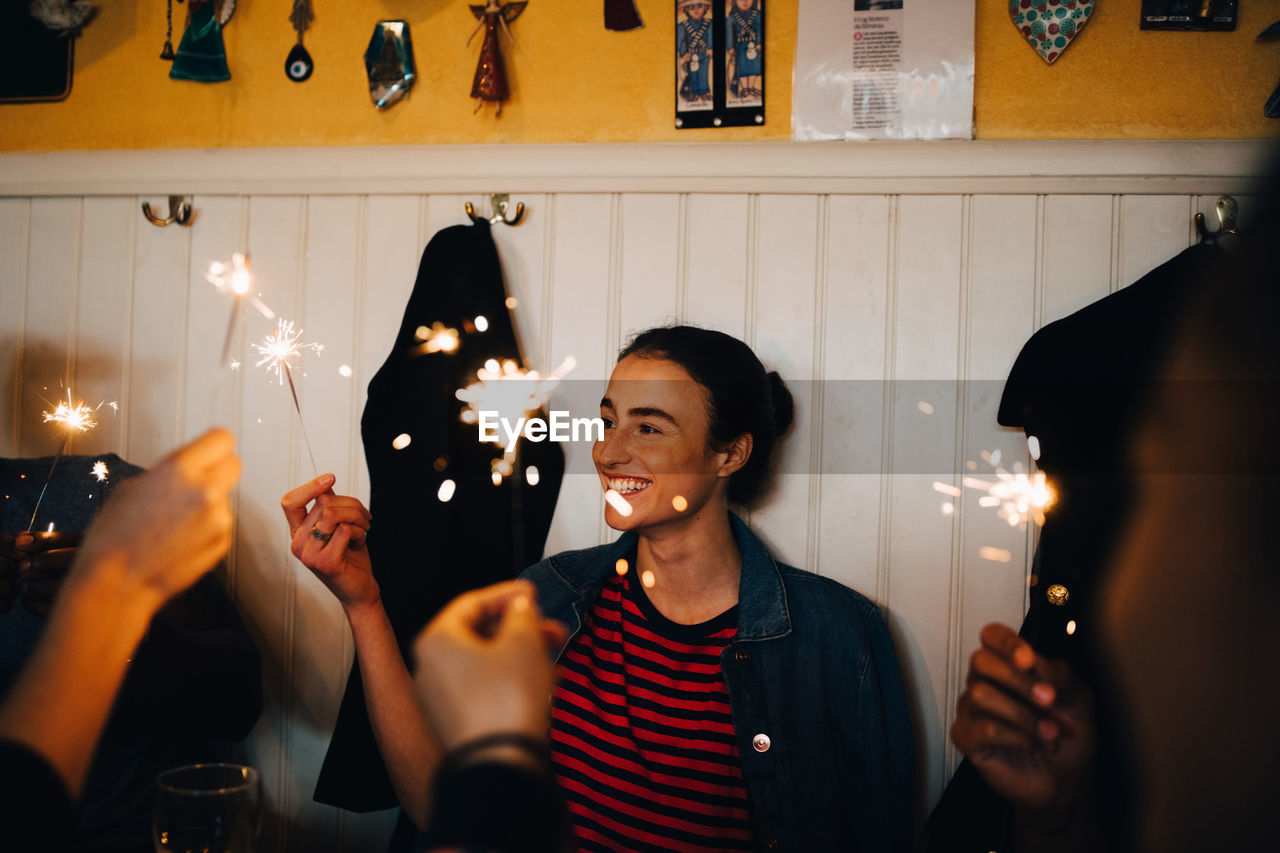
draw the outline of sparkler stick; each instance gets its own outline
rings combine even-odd
[[[75,432],[85,432],[98,425],[93,416],[94,410],[81,402],[72,405],[70,388],[67,388],[67,403],[59,402],[54,411],[42,413],[44,422],[53,422],[59,424],[67,431],[60,448],[56,455],[40,492],[27,528],[27,533],[32,530],[41,504],[58,463],[68,448],[70,439]]]
[[[275,371],[279,384],[283,384],[287,380],[303,437],[314,469],[318,477],[318,470],[303,419],[291,369],[291,361],[301,357],[302,350],[311,349],[318,353],[324,349],[322,344],[301,342],[302,330],[295,331],[292,322],[281,319],[277,323],[275,330],[266,337],[263,343],[252,345],[263,358],[255,365],[259,367],[266,365],[267,372]]]

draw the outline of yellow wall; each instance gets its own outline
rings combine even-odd
[[[0,105],[0,150],[100,149],[177,147],[732,140],[776,140],[789,138],[790,89],[798,0],[767,0],[767,125],[749,128],[678,132],[673,126],[673,0],[638,0],[646,28],[623,34],[604,31],[601,0],[533,0],[512,27],[519,46],[506,52],[513,95],[500,118],[488,106],[475,115],[468,95],[480,40],[465,44],[475,22],[463,0],[313,0],[317,18],[305,41],[317,65],[311,80],[297,85],[283,75],[284,60],[295,39],[285,1],[244,0],[224,34],[233,80],[215,85],[170,80],[158,55],[164,39],[164,0],[99,0],[100,13],[78,41],[73,93],[62,103]],[[975,123],[978,138],[1244,138],[1276,135],[1280,121],[1262,118],[1262,104],[1280,78],[1280,42],[1254,44],[1256,33],[1280,16],[1280,0],[1242,0],[1242,25],[1233,33],[1181,34],[1138,30],[1139,0],[1099,0],[1092,21],[1054,66],[1047,66],[1023,40],[1007,17],[1005,0],[977,0]],[[410,21],[420,77],[409,99],[385,111],[374,111],[367,92],[362,56],[375,20],[401,17]],[[909,0],[947,8],[949,0]],[[175,3],[176,30],[186,7]]]

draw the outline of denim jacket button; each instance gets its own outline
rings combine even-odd
[[[750,651],[746,647],[740,646],[735,649],[734,656],[735,660],[740,664],[744,664],[750,662]]]
[[[752,743],[755,750],[761,753],[768,751],[771,746],[771,740],[767,734],[761,733],[754,736]]]

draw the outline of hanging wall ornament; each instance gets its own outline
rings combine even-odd
[[[303,44],[303,35],[314,18],[310,0],[293,0],[293,7],[290,17],[291,22],[298,35],[297,42],[286,58],[285,69],[287,77],[296,82],[303,82],[311,76],[314,66],[313,60]]]
[[[604,13],[606,29],[614,31],[626,31],[642,27],[643,23],[633,0],[604,0]]]
[[[370,94],[376,108],[386,108],[400,101],[408,94],[416,77],[416,71],[409,25],[403,20],[377,22],[364,58],[368,77]]]
[[[470,95],[476,99],[476,112],[486,100],[498,104],[495,115],[500,115],[503,103],[509,96],[509,89],[500,47],[498,33],[499,27],[514,44],[514,40],[507,25],[518,17],[527,5],[527,1],[500,4],[497,0],[487,0],[486,6],[470,5],[471,11],[480,22],[468,40],[468,44],[483,27],[484,37]]]
[[[755,125],[764,123],[764,0],[676,0],[676,128],[688,128]]]
[[[166,36],[160,57],[163,61],[171,61],[176,57],[172,43],[172,12],[173,0],[167,0],[166,13]]]
[[[1009,14],[1017,29],[1048,64],[1054,63],[1082,30],[1090,18],[1094,8],[1095,0],[1009,0],[1008,5]]]
[[[222,35],[222,26],[230,19],[235,9],[235,0],[188,0],[188,22],[175,55],[169,76],[173,79],[183,79],[201,82],[221,82],[230,78]]]

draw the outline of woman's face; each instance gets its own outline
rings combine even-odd
[[[615,367],[600,408],[605,424],[604,439],[595,443],[592,456],[603,488],[617,490],[633,509],[627,517],[606,503],[606,523],[618,530],[650,529],[695,517],[710,504],[718,509],[724,506],[729,474],[741,466],[731,461],[732,452],[715,452],[708,448],[709,419],[704,388],[679,365],[667,360],[629,355]]]
[[[739,9],[744,12],[749,10],[754,4],[754,0],[736,0],[736,4]]]

